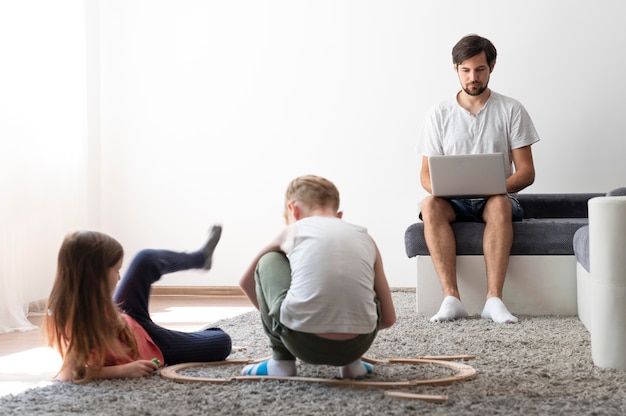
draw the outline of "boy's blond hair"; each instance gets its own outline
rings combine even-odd
[[[289,183],[285,195],[285,210],[288,203],[299,202],[304,205],[309,209],[313,209],[319,207],[331,207],[335,212],[339,210],[340,199],[339,192],[335,185],[330,181],[322,177],[311,175],[304,175],[296,178]]]

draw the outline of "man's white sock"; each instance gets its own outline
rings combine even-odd
[[[486,302],[483,310],[480,316],[484,319],[490,319],[497,323],[517,323],[518,319],[510,313],[505,305],[501,299],[497,297],[490,297]]]
[[[467,318],[469,315],[459,299],[453,296],[446,296],[442,302],[439,310],[429,321],[434,322],[449,321],[462,318]]]

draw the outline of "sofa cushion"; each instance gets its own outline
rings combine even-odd
[[[588,224],[588,200],[594,197],[605,196],[605,193],[572,193],[550,194],[529,194],[519,193],[518,197],[524,211],[524,220],[513,223],[514,233],[514,239],[510,255],[574,255],[573,238],[575,233],[579,228]],[[482,255],[482,241],[485,224],[476,222],[456,222],[451,224],[455,234],[458,255]],[[424,237],[422,221],[409,226],[405,232],[405,249],[408,257],[414,257],[418,255],[428,256],[429,252]]]
[[[573,247],[577,262],[581,264],[586,271],[590,273],[590,264],[589,241],[589,226],[587,225],[578,229],[574,235],[573,240]]]
[[[533,218],[513,223],[514,239],[510,255],[574,255],[572,240],[575,233],[579,228],[588,224],[587,218]],[[476,222],[460,222],[451,224],[456,237],[457,249],[457,255],[482,255],[482,241],[485,224]],[[409,258],[419,255],[429,255],[423,232],[423,223],[419,222],[409,226],[405,233],[405,245],[406,253]]]

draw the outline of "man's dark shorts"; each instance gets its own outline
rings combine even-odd
[[[488,199],[489,198],[459,199],[455,199],[446,199],[452,207],[456,215],[455,222],[483,222],[483,212]],[[519,200],[515,197],[508,195],[512,205],[512,221],[522,221],[524,213]],[[422,219],[421,211],[418,218]]]

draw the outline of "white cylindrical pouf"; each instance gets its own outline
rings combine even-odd
[[[593,362],[598,367],[626,370],[626,197],[598,197],[590,199],[588,204],[589,212],[589,242],[591,279],[590,290],[591,345]]]

